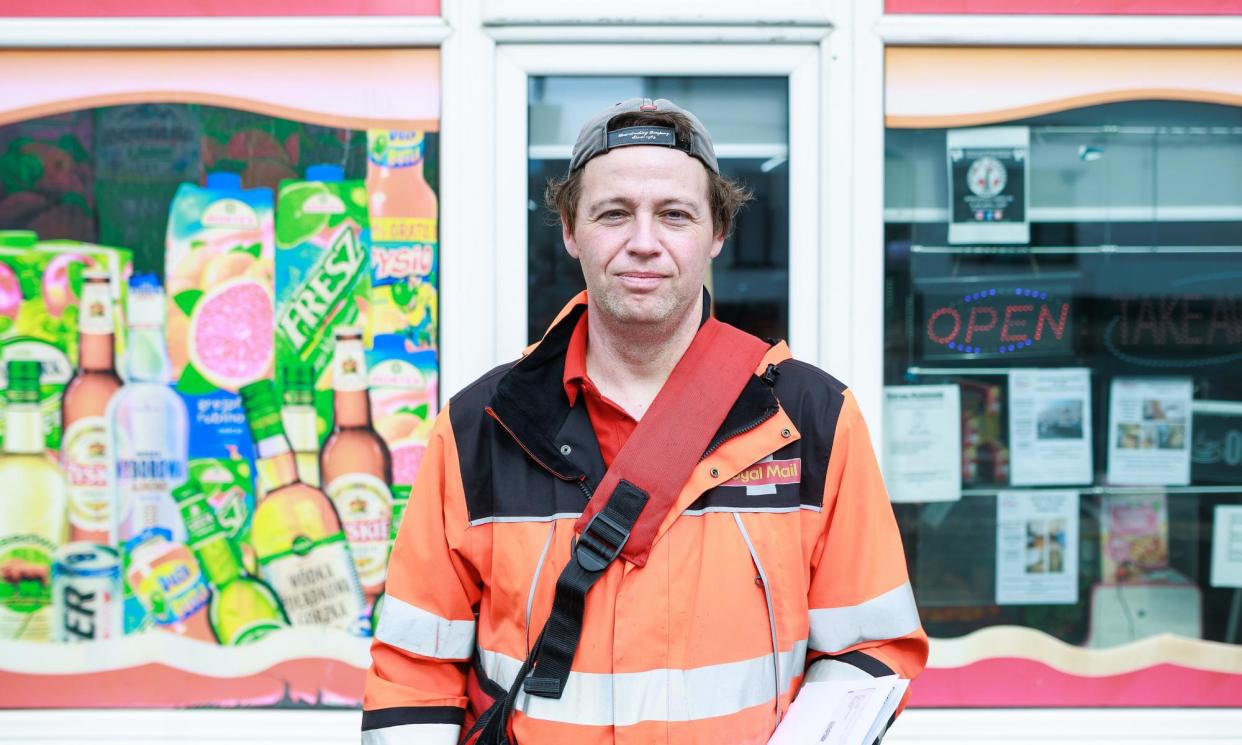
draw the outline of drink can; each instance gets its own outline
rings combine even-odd
[[[53,640],[63,642],[91,641],[122,636],[122,601],[121,564],[118,552],[107,546],[83,541],[69,543],[58,549],[53,559],[52,580]]]

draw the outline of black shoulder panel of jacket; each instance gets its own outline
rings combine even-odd
[[[543,520],[580,513],[585,505],[589,488],[584,485],[592,473],[603,469],[584,406],[570,408],[562,386],[566,348],[585,307],[580,305],[554,326],[535,349],[520,360],[494,369],[452,399],[450,413],[470,522]]]
[[[839,417],[842,409],[846,387],[843,383],[817,367],[801,361],[790,359],[778,365],[774,391],[783,408],[801,435],[801,439],[793,446],[800,452],[802,473],[801,498],[803,504],[822,508],[827,468]]]
[[[492,493],[491,483],[492,475],[490,442],[494,437],[495,421],[484,411],[495,392],[498,382],[512,367],[514,363],[510,362],[496,367],[466,387],[450,399],[449,418],[458,453],[458,461],[471,520],[479,513],[491,514],[490,505],[479,505],[476,500]]]

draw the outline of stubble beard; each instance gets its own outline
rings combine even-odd
[[[672,293],[657,295],[648,295],[638,298],[631,298],[622,288],[611,291],[600,291],[597,296],[592,295],[599,309],[611,322],[633,328],[645,328],[652,332],[660,332],[672,323],[690,303]],[[636,299],[641,299],[642,302],[632,302]]]

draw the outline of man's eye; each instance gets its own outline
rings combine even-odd
[[[620,210],[611,210],[602,214],[601,218],[605,220],[614,221],[625,218],[625,213]]]
[[[680,210],[670,210],[665,213],[665,215],[668,219],[676,221],[683,221],[689,219],[689,214]]]

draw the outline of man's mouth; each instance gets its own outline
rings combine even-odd
[[[666,277],[664,275],[652,272],[643,272],[625,272],[617,275],[623,285],[629,288],[639,290],[655,288]]]

